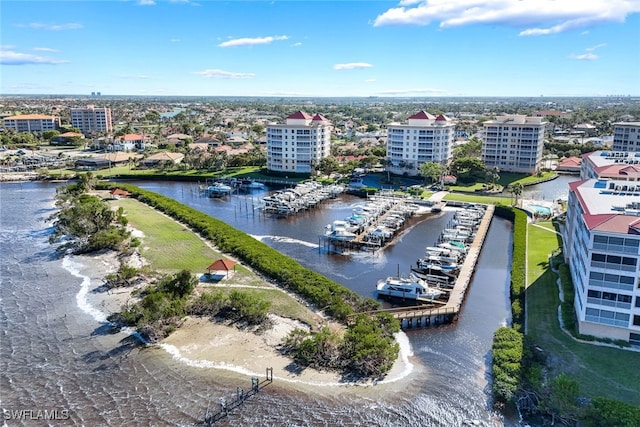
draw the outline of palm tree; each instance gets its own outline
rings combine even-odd
[[[515,198],[515,202],[514,205],[517,206],[519,197],[522,193],[524,188],[522,184],[518,182],[514,183],[516,184],[509,185],[509,190]]]
[[[387,182],[391,183],[390,174],[390,168],[393,164],[393,163],[391,159],[387,157],[383,161],[387,174]]]

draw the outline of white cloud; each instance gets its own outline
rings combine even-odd
[[[599,58],[599,56],[595,54],[591,53],[587,53],[583,54],[578,54],[580,55],[573,54],[569,55],[569,58],[579,60],[595,60]]]
[[[372,78],[370,79],[365,79],[364,82],[369,83],[376,82],[377,80]]]
[[[302,43],[301,42],[297,42],[293,44],[292,43],[292,47],[297,47],[302,46]]]
[[[369,68],[373,67],[373,65],[368,63],[360,62],[353,62],[355,63],[350,63],[336,64],[333,66],[334,70],[343,70],[360,69]]]
[[[249,46],[267,44],[269,44],[275,41],[286,40],[290,37],[284,35],[282,36],[270,36],[266,37],[246,38],[241,38],[233,39],[223,42],[218,45],[220,47],[228,47]]]
[[[17,24],[16,27],[38,29],[52,31],[72,30],[77,29],[82,29],[84,25],[77,23],[55,24],[48,24],[33,22],[35,23],[23,24]]]
[[[198,75],[208,78],[227,79],[250,79],[255,77],[255,73],[243,73],[231,72],[218,69],[210,69],[202,71],[194,72],[192,73]]]
[[[16,52],[12,49],[5,49],[4,46],[0,52],[0,64],[7,65],[52,65],[68,63],[70,61],[56,59],[42,56],[24,53]]]
[[[599,56],[594,53],[592,53],[596,50],[606,46],[606,43],[601,43],[594,46],[588,47],[584,49],[586,53],[582,54],[573,54],[573,53],[569,55],[569,58],[573,59],[582,60],[594,60],[599,59]]]
[[[606,46],[606,43],[600,43],[600,44],[590,47],[586,48],[585,51],[590,52],[594,51],[595,50]]]
[[[55,53],[60,52],[59,50],[51,48],[43,47],[36,47],[32,49],[35,51],[46,52],[50,52]]]
[[[181,42],[182,40],[178,38],[173,38],[169,40],[171,41],[169,42],[176,43]]]
[[[640,12],[640,2],[636,0],[592,0],[586,1],[570,0],[422,0],[416,7],[407,7],[415,3],[404,0],[397,7],[391,8],[375,18],[374,26],[395,25],[426,25],[438,21],[441,28],[477,24],[499,24],[526,28],[518,34],[525,36],[552,34],[583,27],[587,27],[606,22],[624,22],[627,15]]]
[[[156,5],[156,4],[155,0],[139,0],[137,4],[141,6],[152,6]]]
[[[443,89],[431,88],[416,88],[414,89],[408,89],[390,90],[380,91],[379,94],[382,95],[389,95],[410,96],[420,94],[428,94],[443,93],[447,93],[448,91]]]

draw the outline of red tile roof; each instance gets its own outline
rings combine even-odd
[[[5,117],[5,119],[26,120],[48,120],[57,119],[57,117],[44,115],[40,114],[26,114],[24,115],[18,115],[7,117]]]
[[[312,119],[312,116],[311,116],[306,113],[302,111],[298,111],[288,116],[286,119],[303,119],[305,120]]]
[[[126,134],[123,136],[121,136],[117,139],[121,141],[123,140],[126,141],[131,141],[144,140],[144,136],[137,134]]]
[[[578,167],[581,165],[582,159],[578,157],[571,157],[564,159],[560,162],[559,162],[557,166],[560,167]]]
[[[312,121],[328,121],[325,117],[319,114],[315,114],[313,117]]]
[[[423,110],[422,110],[417,113],[409,117],[408,119],[427,119],[432,120],[436,117],[428,113]]]
[[[444,115],[440,114],[439,114],[436,118],[435,120],[438,121],[448,121],[451,120]]]
[[[586,225],[589,230],[594,230],[592,229],[597,228],[608,221],[618,216],[623,216],[616,214],[602,214],[594,215],[584,214],[584,221]],[[627,222],[629,221],[627,218]]]

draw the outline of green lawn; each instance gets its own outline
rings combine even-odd
[[[140,250],[141,254],[149,263],[153,270],[171,273],[186,269],[198,276],[206,272],[206,268],[215,260],[225,256],[208,246],[198,235],[175,221],[144,204],[132,199],[127,198],[110,201],[111,205],[123,208],[130,225],[144,234]],[[285,317],[296,319],[311,325],[317,324],[320,318],[307,308],[289,295],[276,289],[271,290],[254,288],[249,290],[253,294],[257,294],[270,301],[272,305],[270,312]],[[238,264],[232,277],[219,283],[247,286],[263,287],[268,285],[262,278],[243,266]],[[234,288],[216,288],[228,291]]]
[[[154,269],[170,272],[176,272],[183,269],[189,270],[194,274],[206,273],[206,267],[216,259],[220,258],[221,254],[215,251],[208,246],[196,235],[185,227],[145,205],[133,199],[120,199],[110,202],[115,206],[122,206],[131,226],[141,231],[144,235],[142,239],[141,252]]]
[[[539,177],[534,175],[518,173],[503,172],[499,173],[500,177],[497,183],[506,188],[510,184],[520,183],[524,185],[528,185],[544,180],[548,179],[556,175],[554,172],[545,172]]]
[[[634,352],[590,344],[579,343],[560,329],[558,321],[558,307],[560,303],[556,282],[557,276],[548,269],[548,255],[559,247],[558,239],[550,222],[538,223],[545,228],[528,225],[528,254],[527,323],[527,336],[550,356],[550,364],[556,373],[565,372],[578,381],[582,394],[590,397],[605,396],[624,401],[631,404],[640,406],[640,372],[637,368],[640,355]]]
[[[471,203],[490,204],[500,204],[508,206],[512,204],[514,200],[512,197],[494,196],[483,196],[471,194],[457,193],[448,193],[444,198],[444,200],[459,201]]]

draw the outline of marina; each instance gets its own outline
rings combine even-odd
[[[325,226],[325,233],[320,236],[320,247],[324,248],[326,253],[345,254],[353,252],[378,250],[388,244],[404,226],[408,219],[415,215],[419,215],[431,212],[418,205],[411,199],[395,196],[391,193],[383,193],[374,197],[368,198],[366,204],[354,207],[350,215],[341,220],[336,220]]]
[[[376,311],[389,313],[399,320],[402,329],[418,328],[455,322],[461,310],[468,287],[471,282],[475,267],[493,216],[495,207],[491,205],[480,209],[475,207],[458,211],[453,222],[457,224],[462,221],[477,221],[477,229],[464,238],[457,236],[452,238],[448,228],[442,233],[439,243],[435,246],[426,248],[427,256],[419,259],[408,278],[389,278],[377,284],[377,296],[398,299],[411,302],[411,306],[389,308]],[[461,265],[456,264],[459,259],[464,259]],[[468,247],[465,242],[469,242]]]
[[[106,334],[77,306],[76,297],[81,280],[59,267],[58,257],[46,257],[44,267],[39,260],[54,250],[46,243],[45,226],[37,219],[49,206],[55,185],[50,183],[24,183],[7,186],[5,218],[11,226],[5,227],[4,251],[20,272],[5,282],[8,288],[2,309],[9,326],[6,350],[17,361],[4,372],[15,378],[7,404],[31,404],[51,398],[65,402],[82,392],[82,423],[107,426],[116,413],[152,424],[161,420],[168,425],[189,425],[201,423],[207,406],[211,416],[218,408],[218,397],[225,397],[228,405],[235,399],[236,385],[249,391],[249,375],[264,378],[263,368],[239,379],[236,374],[201,366],[201,361],[190,361],[162,350],[130,351],[120,334]],[[404,380],[393,397],[394,411],[366,410],[374,399],[382,400],[377,387],[364,387],[347,394],[346,389],[300,385],[326,393],[284,392],[283,373],[274,369],[274,384],[245,401],[243,410],[233,410],[215,425],[239,424],[246,425],[283,424],[308,425],[308,419],[331,425],[393,425],[398,416],[420,425],[462,425],[463,420],[477,419],[488,425],[496,425],[494,413],[487,410],[486,382],[482,378],[494,331],[509,317],[508,287],[510,258],[504,248],[510,245],[511,224],[501,218],[494,218],[460,315],[454,327],[405,329],[406,346],[410,344],[417,369],[422,365],[431,373],[427,376],[420,371]],[[344,256],[319,254],[317,244],[318,231],[335,219],[347,216],[363,199],[344,194],[302,214],[281,218],[239,213],[240,201],[244,208],[244,196],[214,199],[202,197],[189,183],[140,181],[141,187],[167,195],[231,224],[365,296],[373,296],[376,282],[382,278],[395,275],[398,265],[413,263],[437,237],[455,213],[451,209],[406,226],[402,236],[381,251]],[[35,389],[30,361],[48,359],[43,372],[57,375],[59,384],[47,382]],[[17,314],[18,306],[28,313],[39,313],[44,306],[55,317],[35,316],[31,321]],[[69,314],[62,320],[54,307],[63,307]],[[500,425],[516,426],[518,419],[504,423],[500,417]],[[103,384],[115,392],[110,396],[104,395]],[[24,233],[27,229],[43,230],[43,233]],[[48,345],[39,347],[45,337],[49,337]],[[34,247],[42,257],[34,258]],[[58,291],[50,293],[48,283]],[[91,340],[84,338],[94,332]]]
[[[280,190],[262,198],[262,204],[261,208],[264,213],[269,214],[286,217],[315,207],[325,200],[335,198],[345,190],[343,186],[333,184],[325,186],[316,181],[307,181],[309,182],[300,183],[294,187]]]

